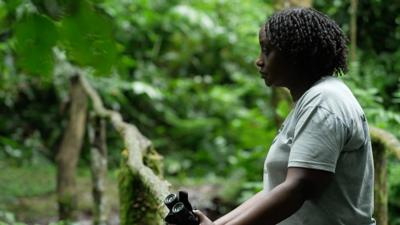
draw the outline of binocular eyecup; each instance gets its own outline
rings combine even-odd
[[[177,196],[175,193],[170,194],[165,198],[164,203],[167,207],[170,210],[168,214],[164,219],[168,224],[183,225],[199,225],[199,220],[197,216],[193,211],[193,209],[188,199],[188,193],[183,191],[179,191]]]

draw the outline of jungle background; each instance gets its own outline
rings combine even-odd
[[[175,189],[187,189],[200,207],[210,213],[224,213],[246,199],[262,187],[262,171],[264,158],[281,122],[291,109],[291,101],[284,93],[266,87],[260,77],[254,63],[259,53],[258,32],[261,25],[285,1],[249,0],[151,0],[0,0],[0,221],[6,224],[62,224],[57,207],[57,172],[60,168],[58,161],[68,127],[70,115],[72,79],[78,74],[84,74],[87,80],[98,92],[106,108],[119,112],[125,121],[135,125],[151,142],[162,158],[162,173]],[[349,38],[349,57],[350,71],[341,77],[351,88],[363,107],[370,125],[383,129],[400,138],[400,0],[351,1],[347,0],[314,0],[307,3],[335,19]],[[91,192],[91,145],[90,124],[82,124],[85,129],[79,145],[75,192],[78,196],[76,224],[92,224],[93,204]],[[124,143],[111,123],[106,123],[107,165],[105,191],[110,209],[109,224],[119,224],[118,176],[120,172]],[[393,155],[388,154],[388,161],[389,225],[400,225],[400,163]],[[88,108],[94,107],[89,101]]]

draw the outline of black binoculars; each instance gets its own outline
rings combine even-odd
[[[178,191],[178,195],[174,194],[170,194],[165,198],[164,203],[168,208],[170,210],[168,214],[164,219],[168,224],[181,225],[199,225],[199,219],[195,213],[194,214],[193,209],[189,201],[188,197],[188,193],[183,191]]]

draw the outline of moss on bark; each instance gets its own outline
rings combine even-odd
[[[120,225],[164,225],[163,216],[159,209],[161,203],[157,201],[156,197],[152,195],[147,184],[144,183],[140,176],[132,171],[127,164],[127,154],[123,154],[120,171],[118,176],[119,182],[120,208]],[[156,157],[157,154],[153,148],[148,155],[146,153],[144,162],[149,167],[154,170],[155,173],[160,174],[162,166],[161,161],[161,157]]]
[[[388,225],[388,198],[387,175],[387,152],[385,146],[376,140],[371,141],[373,145],[374,165],[375,170],[374,199],[374,217],[376,220],[377,224],[382,225]]]

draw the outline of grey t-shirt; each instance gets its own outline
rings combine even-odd
[[[373,225],[376,221],[372,218],[373,208],[373,178],[374,174],[372,150],[366,118],[362,109],[350,90],[339,78],[327,76],[316,82],[295,104],[294,108],[284,122],[270,148],[264,164],[264,191],[268,192],[285,180],[288,167],[298,167],[322,170],[334,173],[333,181],[319,198],[306,201],[298,211],[283,221],[278,225]]]

